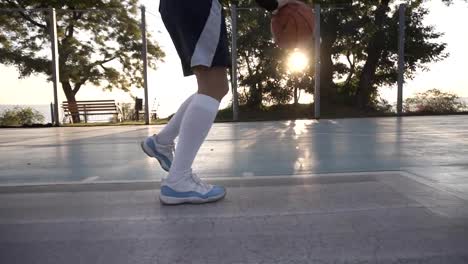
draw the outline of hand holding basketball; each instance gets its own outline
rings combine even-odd
[[[272,12],[274,13],[272,14],[275,14],[283,7],[288,4],[292,3],[299,2],[298,0],[277,0],[278,4],[278,6],[276,10]]]
[[[307,44],[311,42],[314,30],[314,14],[312,9],[304,3],[299,1],[283,0],[283,2],[279,1],[279,6],[278,10],[274,12],[271,23],[272,32],[276,44],[282,48],[297,48],[303,46],[307,46]]]

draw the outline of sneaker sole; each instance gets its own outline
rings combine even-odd
[[[170,168],[160,159],[156,153],[152,153],[154,152],[149,148],[148,148],[144,142],[143,140],[140,144],[142,151],[148,156],[152,158],[155,158],[159,163],[162,169],[166,171],[167,172],[169,172]]]
[[[172,205],[193,204],[200,204],[211,203],[216,202],[223,199],[226,195],[226,191],[221,195],[212,197],[204,199],[199,197],[179,198],[172,197],[163,195],[160,194],[159,198],[161,203],[164,205]]]

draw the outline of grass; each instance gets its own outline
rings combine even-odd
[[[249,109],[242,105],[239,110],[239,120],[244,122],[263,121],[285,120],[304,119],[314,119],[314,104],[299,104],[297,105],[289,104],[287,105],[278,105],[269,107],[265,107],[261,109]],[[375,111],[371,112],[365,112],[351,107],[339,105],[339,106],[322,107],[321,112],[321,118],[326,119],[346,118],[369,117],[394,116],[396,114]],[[222,122],[232,121],[232,111],[229,107],[220,111],[217,117],[217,121]]]
[[[62,124],[63,127],[83,127],[104,126],[130,126],[141,125],[145,125],[145,121],[126,121],[122,122],[103,122],[87,123],[83,123],[69,124],[71,123]],[[150,125],[158,125],[165,124],[170,120],[168,119],[159,119],[155,121],[153,119],[150,123]]]
[[[242,122],[269,121],[302,119],[314,119],[314,104],[299,104],[297,105],[289,104],[287,105],[279,105],[260,108],[262,109],[250,109],[245,106],[240,106],[239,113],[239,121]],[[396,113],[389,113],[374,111],[364,111],[348,106],[339,105],[337,106],[324,106],[321,110],[321,119],[327,119],[350,118],[377,117],[392,117],[396,116]],[[145,125],[144,121],[126,121],[119,123],[111,122],[89,123],[67,124],[62,124],[63,127],[85,127],[108,126],[124,126]],[[220,110],[216,118],[216,122],[232,122],[232,108],[228,106],[228,108]],[[460,112],[456,113],[447,114],[427,113],[409,113],[403,115],[405,116],[417,116],[440,115],[466,115],[468,112]],[[151,121],[151,125],[162,125],[167,123],[170,119],[170,117],[167,118]],[[42,125],[39,127],[50,127],[50,125]]]

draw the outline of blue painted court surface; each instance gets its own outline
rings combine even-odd
[[[160,179],[166,173],[140,150],[139,141],[160,130],[160,126],[23,129],[0,129],[0,263],[204,263],[386,263],[417,263],[468,264],[468,135],[468,116],[440,116],[435,117],[376,118],[215,124],[195,161],[195,171],[209,182],[226,186],[228,191],[226,199],[218,203],[196,206],[187,205],[172,207],[162,206],[157,200]]]
[[[403,170],[416,173],[459,173],[465,171],[468,164],[468,116],[441,116],[435,117],[379,118],[326,120],[316,121],[310,120],[246,123],[227,123],[215,124],[195,161],[195,171],[202,177],[230,177],[296,175],[323,173]],[[46,129],[5,129],[0,131],[0,184],[76,182],[158,180],[167,174],[154,161],[145,156],[138,143],[147,136],[159,131],[162,126],[136,126],[131,127],[52,128]]]

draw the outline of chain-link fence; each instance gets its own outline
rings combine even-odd
[[[236,59],[236,66],[233,70],[238,79],[232,86],[238,86],[240,111],[242,116],[242,108],[260,108],[264,107],[283,108],[293,118],[309,117],[320,118],[322,113],[326,116],[345,116],[357,109],[374,109],[376,113],[386,111],[397,111],[399,105],[401,114],[404,65],[404,52],[405,20],[408,12],[405,5],[394,5],[392,10],[388,10],[375,4],[363,5],[309,5],[314,12],[314,33],[308,47],[300,49],[281,49],[274,44],[270,27],[271,15],[261,9],[241,6],[232,6],[231,11],[233,19],[231,23],[235,25],[233,32],[233,55]],[[395,102],[400,94],[399,104],[390,107],[385,100],[379,100],[377,89],[378,85],[397,85],[399,91],[394,94]],[[356,115],[363,114],[356,110]]]
[[[33,106],[41,111],[46,118],[46,122],[57,124],[68,122],[123,120],[128,118],[122,114],[121,104],[128,108],[128,103],[135,103],[137,97],[144,98],[143,109],[137,109],[145,114],[142,119],[137,114],[135,119],[146,120],[147,124],[155,113],[155,99],[152,107],[148,93],[148,67],[155,68],[156,63],[165,55],[150,33],[146,32],[146,11],[144,7],[140,9],[134,7],[127,9],[126,3],[118,7],[112,8],[95,8],[79,9],[67,7],[62,9],[46,8],[0,8],[0,26],[2,30],[0,37],[1,64],[5,71],[22,78],[22,80],[9,79],[2,89],[5,94],[19,105],[32,105],[28,102],[41,101],[45,104]]]
[[[287,114],[292,114],[288,110],[290,104],[296,106],[299,117],[307,117],[314,113],[309,106],[313,103],[314,83],[317,62],[314,49],[313,40],[311,35],[309,46],[301,50],[294,50],[280,49],[274,42],[270,27],[271,14],[260,8],[232,6],[230,11],[231,15],[233,55],[233,79],[232,85],[235,91],[233,103],[241,107],[234,107],[234,120],[239,116],[243,117],[243,112],[256,111],[259,116],[263,112],[274,111],[276,115],[283,111]]]
[[[0,9],[0,69],[1,81],[0,86],[2,90],[0,97],[0,112],[2,116],[6,115],[10,115],[9,119],[15,119],[17,114],[23,110],[27,110],[28,107],[35,109],[44,117],[43,121],[48,123],[52,122],[51,109],[49,103],[38,104],[33,97],[26,93],[20,88],[26,86],[33,87],[41,91],[38,94],[49,102],[53,101],[53,89],[43,89],[49,85],[45,76],[38,77],[33,80],[27,77],[33,74],[39,74],[39,72],[50,73],[51,69],[49,61],[51,61],[51,44],[49,34],[46,23],[48,15],[48,9],[42,9],[27,10],[19,9]],[[7,120],[2,120],[2,123],[10,124]],[[29,23],[30,27],[26,26],[25,23]],[[11,66],[17,64],[16,68]],[[21,62],[26,60],[28,63]]]
[[[316,23],[315,34],[309,49],[300,51],[279,49],[274,43],[270,31],[271,15],[253,6],[231,6],[234,27],[233,47],[236,64],[233,70],[237,78],[233,85],[238,88],[240,116],[243,110],[249,112],[253,108],[286,108],[293,118],[368,116],[438,113],[454,113],[467,110],[464,102],[468,96],[466,78],[459,71],[464,67],[455,61],[465,61],[467,54],[462,46],[467,43],[461,26],[466,18],[461,14],[467,7],[467,3],[437,3],[433,1],[419,2],[392,1],[388,2],[363,3],[355,2],[338,5],[323,4],[310,6],[314,11]],[[439,73],[439,67],[443,67],[444,76]],[[447,17],[459,17],[456,22]],[[306,114],[300,113],[301,109],[306,109]],[[416,92],[427,91],[420,95]]]
[[[460,26],[466,19],[462,12],[467,3],[455,3],[449,6],[430,2],[402,4],[391,1],[387,3],[353,3],[345,5],[309,5],[315,15],[315,31],[307,48],[300,50],[281,49],[274,43],[270,28],[271,14],[251,4],[225,6],[232,47],[233,67],[231,71],[232,91],[223,102],[220,116],[229,120],[336,117],[396,114],[408,112],[454,112],[466,110],[461,97],[467,97],[463,64],[467,57],[464,47],[467,41]],[[136,119],[149,122],[154,117],[167,117],[176,111],[179,104],[197,89],[194,78],[183,78],[178,56],[157,10],[132,6],[128,8],[123,5],[118,7],[69,8],[12,8],[0,7],[0,64],[2,75],[2,94],[7,90],[9,100],[20,105],[32,105],[43,113],[47,122],[118,121]],[[137,110],[144,116],[134,114],[136,98],[143,99],[142,108]],[[63,103],[76,104],[75,109],[65,108]],[[1,108],[7,108],[8,101],[0,100]],[[437,109],[429,109],[427,105],[443,105]],[[103,101],[111,100],[114,106],[104,105]],[[80,101],[97,101],[87,103],[80,105]],[[425,95],[416,93],[433,90]],[[446,17],[456,17],[456,23]],[[36,106],[36,101],[41,101],[44,105]]]
[[[404,111],[416,114],[429,114],[467,112],[468,80],[465,73],[465,63],[468,58],[468,53],[466,47],[468,43],[468,38],[465,33],[464,25],[468,23],[466,12],[468,8],[468,3],[464,1],[454,1],[450,4],[439,1],[428,1],[418,7],[407,7],[411,12],[407,14],[407,22],[408,26],[405,44],[406,48],[405,57],[407,62],[405,72],[406,76],[404,90]]]

